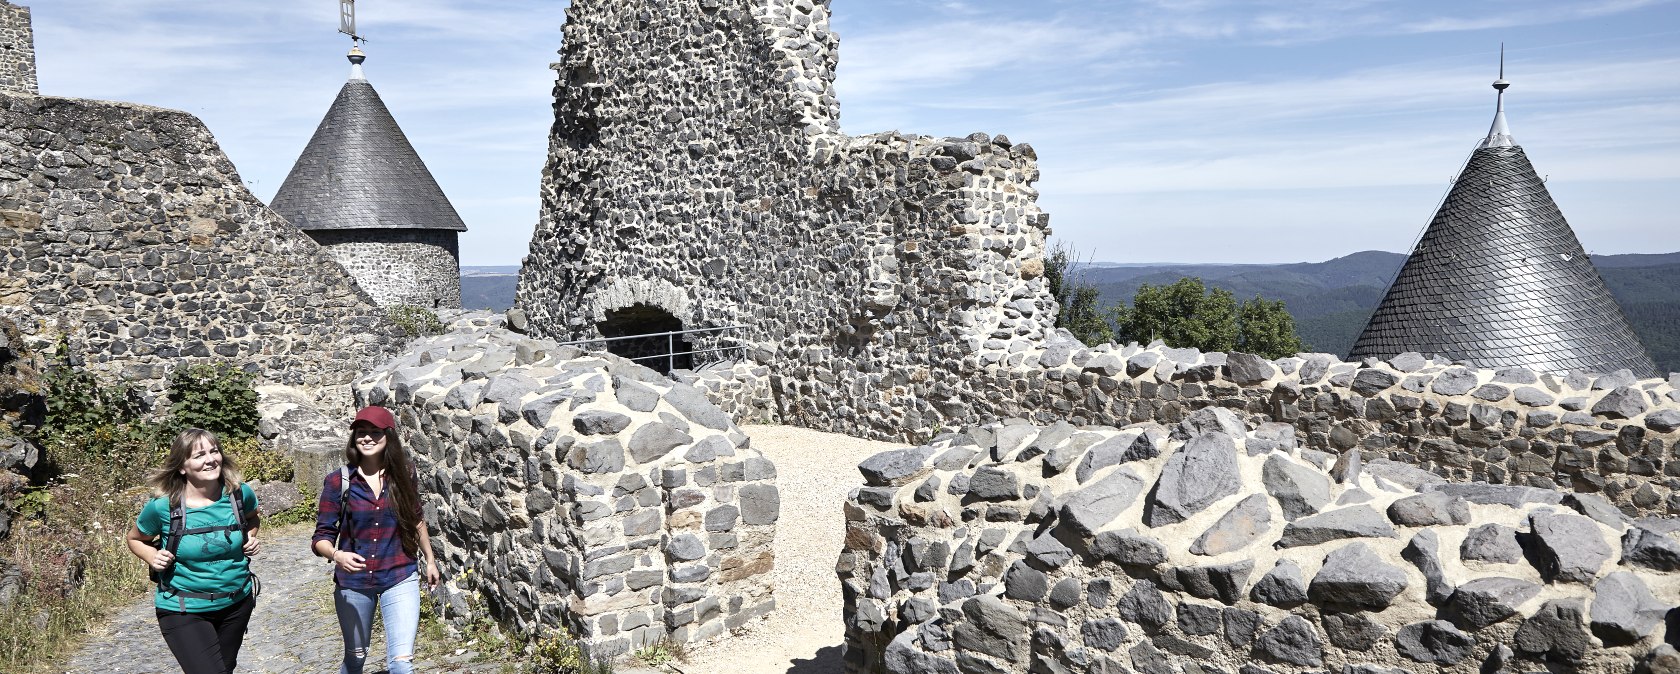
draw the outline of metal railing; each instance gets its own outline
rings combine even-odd
[[[694,350],[679,352],[675,351],[676,336],[682,335],[708,333],[720,333],[725,331],[744,329],[749,326],[736,325],[675,331],[569,341],[559,343],[558,346],[573,346],[621,341],[642,340],[665,336],[667,341],[666,353],[626,358],[632,361],[641,361],[662,358],[667,359],[668,372],[676,369],[675,360],[676,356],[705,354],[735,350],[740,350],[744,353],[745,345],[739,343],[707,349]]]

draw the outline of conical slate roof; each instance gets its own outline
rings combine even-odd
[[[1541,371],[1562,372],[1577,369],[1605,373],[1627,368],[1640,377],[1656,376],[1655,367],[1521,147],[1511,140],[1501,107],[1487,139],[1476,149],[1351,351],[1351,358],[1389,357],[1405,352],[1436,354],[1486,367],[1523,366]]]
[[[359,50],[352,55],[354,70],[271,203],[271,208],[301,230],[390,229],[433,229],[463,231],[467,228],[378,95],[362,75]]]

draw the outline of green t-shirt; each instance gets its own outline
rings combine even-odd
[[[184,598],[160,588],[154,591],[154,604],[157,608],[181,612],[183,598],[186,612],[197,613],[223,609],[243,600],[247,592],[248,561],[242,550],[245,539],[244,532],[225,530],[185,536],[176,547],[176,559],[172,568],[165,571],[165,577],[171,586],[182,591],[208,593],[236,592],[233,596],[217,600]],[[217,501],[203,508],[184,508],[184,529],[236,525],[231,499],[225,493]],[[145,536],[157,536],[169,527],[169,502],[167,498],[154,498],[146,503],[137,519],[137,528]],[[241,484],[241,496],[247,522],[251,522],[257,507],[257,499],[249,484]]]

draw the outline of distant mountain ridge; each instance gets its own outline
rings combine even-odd
[[[1241,301],[1258,295],[1267,299],[1284,301],[1303,339],[1316,350],[1345,356],[1406,259],[1404,254],[1381,251],[1364,251],[1318,263],[1263,264],[1167,264],[1118,267],[1114,266],[1081,265],[1075,272],[1099,289],[1104,304],[1128,304],[1141,284],[1166,285],[1186,276],[1199,277],[1209,286],[1227,289]],[[1661,371],[1680,371],[1680,303],[1680,252],[1659,254],[1594,255],[1592,260]]]
[[[1167,285],[1187,276],[1199,277],[1208,285],[1229,290],[1241,301],[1258,295],[1270,300],[1282,300],[1295,319],[1300,336],[1315,350],[1345,356],[1407,257],[1403,254],[1381,251],[1363,251],[1321,262],[1276,264],[1207,264],[1185,263],[1129,264],[1095,262],[1076,266],[1075,272],[1100,290],[1104,304],[1128,304],[1141,284]],[[1657,254],[1593,255],[1594,263],[1661,372],[1680,371],[1680,252]],[[462,267],[462,304],[464,308],[504,311],[512,306],[517,288],[518,266]]]

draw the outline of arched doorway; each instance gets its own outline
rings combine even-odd
[[[669,374],[672,368],[689,369],[693,364],[693,357],[686,353],[693,350],[683,335],[661,334],[685,330],[681,321],[665,310],[644,304],[636,304],[631,306],[608,311],[606,320],[596,326],[604,338],[649,335],[636,339],[609,341],[606,345],[609,352],[627,358],[665,374]],[[682,353],[671,358],[659,357],[671,353]]]

